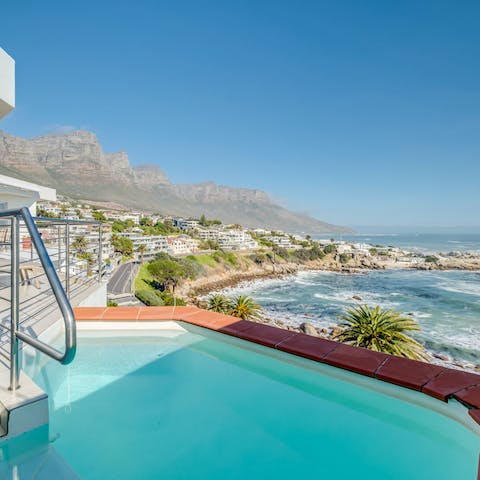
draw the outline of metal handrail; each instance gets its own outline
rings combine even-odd
[[[71,219],[67,218],[47,217],[40,217],[36,216],[31,218],[37,222],[42,222],[49,223],[53,225],[71,224],[72,225],[95,225],[99,226],[104,224],[102,222],[93,220]]]
[[[18,387],[19,373],[18,350],[18,339],[22,341],[52,358],[63,364],[68,364],[73,360],[76,350],[76,325],[72,307],[51,260],[32,216],[27,207],[0,211],[0,218],[11,218],[11,238],[11,322],[10,389],[15,391]],[[34,246],[62,315],[65,328],[65,349],[63,353],[51,346],[19,330],[19,220],[21,216],[29,233]]]

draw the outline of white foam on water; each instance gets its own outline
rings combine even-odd
[[[416,318],[431,318],[433,314],[424,312],[413,311],[413,317]]]
[[[466,294],[480,297],[480,283],[475,283],[467,281],[457,280],[451,280],[447,282],[443,281],[437,283],[436,287],[448,292]]]

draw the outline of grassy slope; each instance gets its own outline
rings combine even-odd
[[[217,267],[217,262],[214,260],[210,254],[203,254],[199,255],[191,255],[186,258],[188,258],[196,261],[201,265],[214,268],[216,265]]]
[[[248,258],[248,254],[229,252],[225,253],[217,252],[210,254],[189,255],[187,258],[196,262],[201,265],[204,269],[202,276],[207,277],[212,274],[235,270],[241,271],[254,266],[254,262]],[[153,278],[148,270],[148,263],[144,263],[140,267],[134,282],[135,291],[144,290],[155,291],[155,288],[149,283]]]
[[[154,287],[149,283],[153,278],[148,270],[148,263],[143,263],[140,267],[137,275],[134,282],[134,287],[135,291],[140,290],[144,290],[155,291]]]

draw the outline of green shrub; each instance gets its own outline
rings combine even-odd
[[[226,262],[233,266],[237,266],[238,264],[238,260],[236,256],[233,252],[223,252],[223,256]]]
[[[264,264],[267,259],[267,255],[266,257],[265,253],[254,253],[249,257],[253,262],[259,265]]]
[[[329,244],[324,247],[323,251],[326,255],[328,254],[335,253],[336,251],[336,246],[333,244]]]
[[[190,255],[190,257],[184,258],[178,260],[178,264],[184,269],[186,274],[188,278],[192,279],[192,280],[206,273],[204,268],[196,259],[192,259]]]
[[[299,262],[303,262],[312,261],[325,258],[325,253],[317,246],[319,245],[315,245],[311,248],[303,248],[295,251],[291,253],[292,260]]]
[[[162,298],[155,291],[143,290],[138,290],[135,294],[138,299],[146,305],[149,306],[161,306],[165,305],[165,304]]]
[[[182,299],[178,297],[174,297],[170,292],[165,291],[163,292],[156,292],[158,297],[160,298],[165,306],[185,306],[186,302]]]
[[[339,259],[340,263],[344,264],[348,263],[351,259],[352,258],[351,255],[345,253],[341,253],[343,254],[340,254]]]
[[[435,263],[435,265],[438,261],[438,257],[437,257],[433,255],[427,255],[425,258],[425,262],[430,263]]]
[[[288,260],[290,256],[288,250],[282,247],[275,246],[273,249],[273,251],[276,255],[285,260]]]

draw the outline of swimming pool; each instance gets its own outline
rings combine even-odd
[[[405,389],[389,385],[386,393],[370,388],[376,382],[362,377],[363,385],[349,382],[361,376],[345,373],[342,379],[329,374],[339,369],[303,360],[303,367],[286,354],[197,328],[192,331],[173,328],[168,330],[127,332],[121,331],[81,332],[76,360],[66,367],[39,357],[25,368],[38,384],[48,392],[50,404],[50,448],[84,479],[270,479],[312,478],[331,479],[476,479],[480,444],[477,433],[448,416],[396,396]]]

